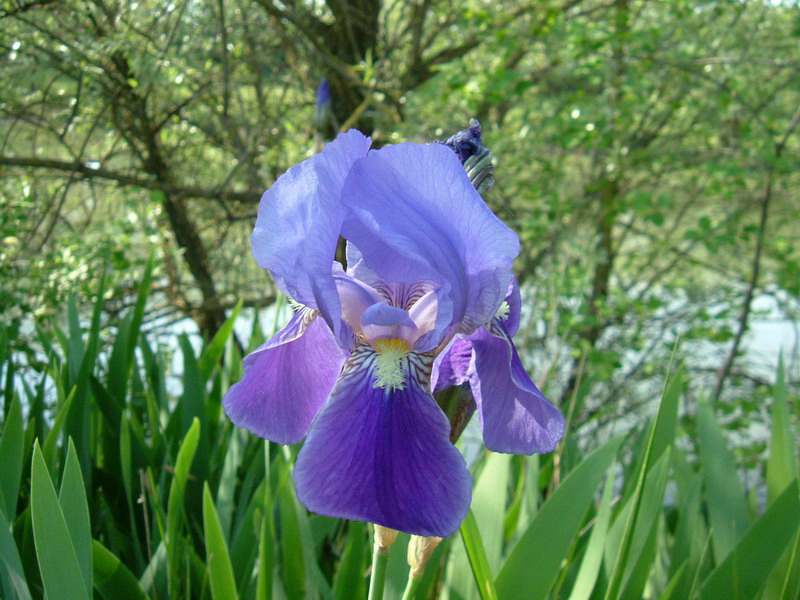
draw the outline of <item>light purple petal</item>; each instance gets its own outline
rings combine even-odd
[[[256,225],[251,238],[253,255],[260,266],[269,269],[281,290],[299,303],[319,310],[338,339],[342,334],[341,327],[340,304],[331,270],[344,212],[341,202],[341,195],[345,178],[356,160],[365,156],[371,141],[358,131],[352,130],[340,135],[321,152],[286,171],[261,198]]]
[[[381,282],[380,278],[366,266],[361,253],[355,245],[351,242],[347,240],[346,245],[346,252],[347,272],[359,280],[372,286]]]
[[[521,309],[521,296],[519,286],[515,277],[512,277],[505,299],[509,306],[509,310],[505,319],[503,319],[503,325],[506,331],[511,338],[516,334],[519,328]]]
[[[309,510],[329,516],[370,522],[417,535],[446,537],[455,532],[466,515],[470,503],[471,478],[460,453],[449,441],[450,426],[446,418],[427,391],[427,375],[423,364],[419,369],[406,365],[407,383],[405,389],[392,391],[373,387],[375,355],[368,345],[361,345],[345,366],[328,402],[318,416],[298,457],[294,471],[298,498]]]
[[[432,386],[435,393],[447,388],[469,381],[469,370],[472,357],[472,343],[459,334],[437,358],[434,364],[432,376]]]
[[[334,278],[342,308],[342,318],[355,333],[361,332],[361,317],[368,308],[383,301],[382,297],[371,287],[350,275],[343,272],[335,272]]]
[[[416,336],[417,327],[406,310],[392,306],[384,300],[371,306],[362,314],[361,321],[362,331],[367,341],[371,343],[382,338],[401,338],[409,342],[410,348]]]
[[[511,276],[510,267],[519,250],[518,237],[494,215],[471,184],[455,153],[443,145],[400,144],[374,151],[355,163],[344,184],[343,201],[349,211],[343,223],[342,234],[360,250],[367,267],[385,281],[411,283],[426,279],[438,285],[439,304],[435,330],[421,338],[417,346],[421,351],[435,347],[443,337],[464,323],[468,332],[491,319],[504,298]]]
[[[415,327],[414,323],[406,310],[389,305],[384,301],[372,305],[363,312],[361,319],[362,325],[396,326],[401,325],[409,327]]]
[[[435,290],[430,290],[422,295],[412,306],[408,312],[417,329],[414,339],[410,340],[412,347],[416,347],[418,339],[435,328],[438,309],[438,297]]]
[[[223,400],[225,410],[232,422],[259,436],[281,444],[297,443],[304,438],[311,423],[331,391],[347,355],[337,344],[324,320],[315,317],[315,312],[305,309],[296,314],[287,327],[244,359],[244,375],[241,381],[230,388]]]
[[[470,380],[474,397],[477,404],[486,445],[491,451],[518,454],[548,453],[554,450],[564,431],[564,418],[560,411],[549,403],[527,375],[513,343],[502,324],[494,320],[490,328],[500,337],[490,334],[485,328],[481,328],[469,337],[473,351],[472,361],[470,365]]]

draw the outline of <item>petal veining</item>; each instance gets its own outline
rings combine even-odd
[[[232,386],[224,397],[223,404],[226,412],[233,423],[259,436],[281,444],[297,443],[304,438],[311,423],[331,391],[347,355],[337,344],[324,320],[318,318],[315,310],[301,309],[280,333],[244,358],[244,375],[241,381]]]
[[[495,319],[489,326],[494,335],[482,327],[468,338],[472,346],[472,358],[469,369],[469,378],[478,409],[487,448],[494,451],[519,454],[547,453],[554,450],[564,431],[564,418],[560,411],[550,404],[530,379],[521,362],[516,349],[503,324]]]
[[[337,242],[345,210],[341,202],[342,189],[346,177],[355,161],[367,155],[371,139],[352,129],[324,147],[322,152],[290,168],[263,194],[259,207],[257,221],[251,238],[253,254],[259,265],[270,270],[279,288],[290,297],[304,305],[319,309],[338,339],[342,333],[339,299],[331,272]]]
[[[366,266],[384,281],[411,284],[426,280],[436,284],[439,300],[434,335],[426,335],[419,350],[431,350],[465,321],[469,332],[492,317],[505,296],[511,276],[510,266],[519,249],[518,237],[494,215],[471,184],[455,154],[444,145],[399,144],[371,152],[366,157],[355,162],[345,182],[342,200],[348,209],[342,228],[343,235],[357,247]]]
[[[311,511],[330,516],[371,522],[417,535],[446,537],[456,531],[468,510],[471,493],[471,478],[460,453],[449,441],[450,425],[428,391],[432,357],[411,353],[405,366],[408,385],[402,389],[374,388],[375,353],[367,344],[358,347],[345,366],[326,404],[315,421],[297,460],[294,472],[299,500]]]

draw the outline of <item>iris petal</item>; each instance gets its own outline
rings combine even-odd
[[[311,423],[333,387],[347,355],[337,344],[325,322],[315,316],[315,311],[304,309],[295,314],[287,327],[244,359],[244,375],[241,381],[230,388],[223,401],[226,412],[233,423],[259,436],[281,444],[297,443],[304,438]]]
[[[505,329],[509,336],[513,338],[519,329],[521,310],[521,295],[519,286],[514,276],[509,284],[505,300],[509,307],[507,315],[503,322]]]
[[[256,225],[251,238],[253,255],[260,266],[270,270],[279,288],[286,294],[301,304],[320,310],[337,338],[344,335],[341,326],[341,307],[331,270],[345,208],[341,205],[341,195],[345,178],[356,160],[365,156],[371,140],[355,129],[339,136],[320,153],[289,169],[263,194],[259,207]]]
[[[341,303],[343,319],[353,331],[357,333],[361,331],[361,318],[365,311],[371,306],[382,301],[382,297],[371,287],[350,275],[343,272],[334,272],[334,279]],[[349,351],[353,347],[347,347]]]
[[[456,531],[468,510],[471,493],[471,478],[460,453],[449,441],[450,425],[428,391],[430,358],[411,354],[404,365],[407,383],[403,389],[390,390],[374,387],[376,354],[365,344],[359,346],[346,364],[328,402],[318,416],[298,457],[294,471],[298,497],[309,510],[330,516],[371,522],[417,535],[447,537]]]
[[[547,453],[554,450],[564,431],[564,418],[560,411],[550,404],[530,379],[521,362],[516,349],[503,324],[495,319],[489,327],[495,335],[482,328],[469,337],[473,351],[469,377],[479,413],[486,447],[493,451],[518,454]]]
[[[438,356],[434,365],[432,380],[434,393],[469,381],[469,370],[473,351],[471,342],[461,336],[457,336],[443,352]]]
[[[343,202],[348,209],[342,228],[342,235],[357,246],[367,267],[385,281],[411,284],[425,279],[436,283],[439,299],[435,330],[420,339],[417,347],[421,350],[433,349],[445,336],[464,326],[468,333],[492,317],[505,296],[511,276],[510,267],[519,250],[518,237],[492,213],[472,186],[455,154],[444,145],[399,144],[374,151],[354,163],[343,187]]]

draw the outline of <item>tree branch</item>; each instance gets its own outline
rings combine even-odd
[[[12,167],[46,169],[79,175],[85,179],[100,179],[115,182],[124,186],[138,187],[150,190],[158,190],[186,198],[190,198],[214,200],[223,200],[248,204],[256,204],[264,190],[235,191],[222,189],[175,185],[151,179],[138,177],[115,171],[102,168],[93,168],[88,166],[88,162],[63,161],[54,159],[42,159],[31,157],[17,157],[0,155],[0,165]]]
[[[729,376],[743,338],[749,324],[752,303],[760,272],[761,258],[766,232],[766,228],[774,181],[774,166],[769,169],[761,202],[761,207],[755,252],[753,258],[751,276],[738,322],[737,332],[730,350],[723,365],[720,370],[713,397],[715,402],[721,397],[725,382]],[[775,157],[776,161],[780,158],[788,140],[800,121],[800,108],[799,106],[781,140],[775,146]]]

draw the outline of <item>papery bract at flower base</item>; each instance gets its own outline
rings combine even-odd
[[[328,145],[322,153],[290,169],[264,194],[252,240],[256,260],[271,271],[280,289],[304,307],[287,329],[245,359],[245,377],[225,395],[224,406],[234,422],[278,443],[296,442],[309,432],[294,469],[298,497],[309,509],[326,515],[361,520],[419,535],[445,537],[457,530],[469,507],[472,481],[463,458],[450,441],[450,424],[430,393],[433,361],[447,347],[437,370],[439,383],[470,383],[480,408],[488,445],[515,452],[545,451],[564,428],[560,415],[529,383],[504,326],[513,324],[509,311],[499,313],[512,282],[511,265],[519,250],[518,237],[491,212],[473,187],[454,151],[443,145],[400,144],[369,152],[369,139],[352,130]],[[339,234],[348,240],[348,270],[333,261]],[[498,403],[488,389],[488,381],[502,391]],[[468,367],[450,359],[469,356]],[[450,371],[440,365],[455,364]]]

